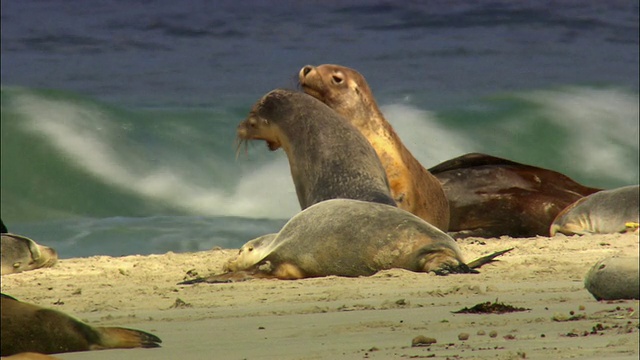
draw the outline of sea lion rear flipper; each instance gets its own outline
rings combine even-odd
[[[100,336],[100,343],[91,345],[92,350],[95,349],[132,348],[153,348],[160,347],[161,339],[154,335],[143,331],[118,327],[98,327],[96,329]]]
[[[255,274],[257,273],[246,271],[234,271],[220,274],[216,274],[183,281],[178,283],[177,285],[191,285],[199,283],[224,283],[239,282],[249,280],[254,278],[263,277]]]
[[[484,256],[472,261],[467,264],[469,268],[474,269],[480,268],[482,266],[489,263],[497,261],[493,259],[504,254],[514,249],[515,248],[510,248],[504,250],[498,251],[488,255]]]

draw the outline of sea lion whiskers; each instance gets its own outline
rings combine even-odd
[[[237,137],[243,140],[263,140],[267,143],[267,147],[273,152],[281,147],[282,142],[278,136],[277,131],[274,130],[268,119],[258,115],[254,109],[246,119],[239,124],[237,130]],[[259,106],[263,106],[261,102]]]
[[[248,143],[249,143],[248,139],[243,139],[239,137],[236,137],[235,142],[236,146],[235,157],[236,162],[238,159],[241,148],[244,144],[244,152],[247,157],[248,157]]]

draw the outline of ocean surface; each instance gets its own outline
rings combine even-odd
[[[264,143],[252,143],[248,150],[236,152],[235,129],[259,98],[276,87],[297,89],[297,73],[302,66],[335,63],[355,68],[366,77],[384,113],[411,151],[426,168],[468,152],[482,152],[562,172],[585,185],[608,188],[639,183],[639,2],[626,0],[540,1],[216,1],[99,1],[23,0],[1,2],[1,218],[10,230],[57,249],[62,258],[195,251],[216,247],[237,248],[251,238],[278,230],[299,208],[284,151],[269,152]]]

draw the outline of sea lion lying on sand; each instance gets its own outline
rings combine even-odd
[[[151,348],[160,346],[161,340],[156,336],[142,331],[116,327],[93,327],[58,311],[19,301],[12,297],[4,294],[0,294],[1,304],[1,357],[26,352],[34,352],[46,354],[120,348]]]
[[[0,242],[1,275],[16,273],[55,265],[58,259],[57,252],[52,248],[38,244],[34,241],[26,237],[10,233],[1,221],[2,228],[2,232],[0,236]]]
[[[580,199],[563,209],[556,217],[550,227],[550,234],[562,233],[566,235],[604,233],[616,233],[637,229],[640,211],[640,186],[632,185],[614,189],[601,191]]]
[[[596,300],[611,300],[640,299],[639,257],[636,253],[634,256],[616,256],[606,258],[596,263],[589,271],[586,276],[584,281],[586,289],[593,295]]]
[[[501,158],[479,153],[470,153],[444,162],[428,169],[441,182],[448,199],[451,213],[449,230],[452,236],[459,238],[472,236],[483,237],[498,237],[504,235],[515,237],[549,236],[549,225],[559,212],[571,203],[600,190],[581,185],[563,174],[550,170],[520,163]]]
[[[186,281],[179,284],[190,284],[202,282],[224,282],[254,278],[296,279],[334,275],[351,277],[368,276],[385,269],[400,268],[418,272],[432,272],[442,275],[453,273],[476,273],[473,269],[492,261],[493,258],[510,250],[501,251],[467,264],[463,261],[461,253],[455,241],[445,233],[409,212],[388,205],[347,199],[336,199],[317,203],[294,216],[278,234],[270,234],[250,241],[241,248],[238,256],[228,262],[225,267],[228,273]]]

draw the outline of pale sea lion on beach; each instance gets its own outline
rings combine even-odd
[[[601,191],[580,199],[563,209],[557,216],[550,227],[551,236],[560,233],[567,235],[579,234],[612,233],[624,232],[629,230],[629,223],[638,223],[640,210],[640,186],[632,185],[614,189]]]
[[[238,124],[237,135],[241,145],[244,140],[264,140],[272,151],[282,147],[288,157],[291,173],[300,205],[302,209],[325,200],[339,198],[353,199],[381,203],[396,206],[390,194],[388,182],[383,168],[375,152],[367,141],[356,129],[330,108],[318,100],[304,93],[281,89],[277,89],[270,92],[254,105],[247,119]]]
[[[505,235],[515,237],[548,236],[550,225],[558,213],[567,206],[585,196],[601,190],[587,187],[558,172],[481,153],[469,153],[444,162],[428,169],[441,182],[449,202],[451,212],[449,230],[450,234],[457,238],[473,236],[480,237],[497,237]]]
[[[593,295],[596,300],[612,300],[635,299],[640,299],[640,281],[639,274],[640,270],[638,253],[633,256],[615,256],[606,258],[598,262],[590,269],[585,278],[585,288]]]
[[[161,340],[154,335],[142,331],[116,327],[93,327],[58,311],[19,301],[12,297],[4,294],[0,294],[1,304],[1,348],[0,355],[5,356],[28,352],[48,354],[93,350],[121,348],[151,348],[160,346]]]
[[[449,226],[449,205],[440,182],[421,165],[404,145],[395,131],[382,114],[364,77],[356,70],[339,65],[326,64],[315,67],[308,65],[303,67],[299,73],[299,82],[303,91],[321,100],[347,119],[369,140],[381,160],[390,183],[391,192],[399,207],[416,215],[443,231],[447,231]]]
[[[1,275],[16,273],[46,267],[51,267],[57,262],[58,258],[57,252],[52,248],[38,244],[33,240],[23,236],[9,233],[4,224],[0,222],[3,231],[0,236],[0,242]]]
[[[227,273],[186,281],[180,284],[190,284],[202,282],[224,282],[249,278],[276,278],[286,280],[335,275],[348,277],[369,276],[381,270],[398,268],[419,272],[431,272],[442,275],[453,273],[476,273],[473,269],[487,263],[507,250],[490,255],[468,264],[464,262],[460,251],[455,241],[445,233],[409,212],[389,205],[346,199],[336,199],[317,203],[294,216],[277,235],[271,234],[250,241],[241,248],[238,255],[225,265]]]

